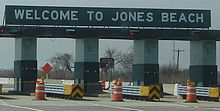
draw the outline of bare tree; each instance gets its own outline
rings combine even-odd
[[[132,79],[132,69],[134,56],[133,49],[133,47],[130,47],[127,51],[127,52],[122,53],[120,57],[121,57],[121,60],[120,65],[122,66],[123,70],[122,75],[121,73],[121,78],[123,78],[128,81],[131,81]]]
[[[72,77],[73,75],[72,76],[73,71],[71,69],[74,62],[73,57],[72,55],[66,53],[64,54],[58,54],[50,59],[50,61],[53,67],[54,73],[56,74],[56,78],[68,78],[68,76],[71,76],[68,74],[71,74]]]
[[[114,63],[115,61],[114,65],[115,65],[121,62],[121,58],[120,55],[121,57],[121,52],[119,51],[115,48],[109,48],[105,49],[105,57],[108,58],[114,58]]]
[[[57,54],[57,56],[51,58],[50,60],[51,64],[53,64],[54,67],[65,70],[66,71],[70,71],[68,72],[72,73],[72,70],[71,70],[73,62],[74,62],[73,59],[72,55],[66,53],[64,54]]]
[[[132,69],[134,55],[133,51],[133,47],[132,47],[128,49],[128,51],[122,54],[121,54],[120,58],[121,62],[120,63],[123,68],[128,71],[131,71]]]

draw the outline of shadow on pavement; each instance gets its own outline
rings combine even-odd
[[[171,103],[175,103],[175,101],[169,101],[165,100],[161,100],[159,101],[151,101],[154,102],[162,102]]]
[[[57,101],[58,99],[63,100],[76,101],[99,101],[101,100],[89,99],[69,99],[55,98],[52,99],[48,97],[47,98],[46,97],[47,101]]]
[[[72,100],[79,101],[100,101],[100,100],[88,99],[74,99]]]
[[[0,99],[8,99],[15,100],[17,99],[9,97],[1,96],[0,95]]]

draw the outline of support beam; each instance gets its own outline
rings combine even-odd
[[[99,43],[97,38],[88,38],[84,39],[76,39],[75,60],[75,79],[76,83],[80,83],[85,84],[85,93],[95,93],[99,92],[100,87],[99,84],[99,70],[98,53]]]
[[[158,40],[153,40],[145,39],[143,40],[134,40],[134,57],[133,74],[133,80],[135,85],[145,85],[158,84],[159,82],[159,72],[158,55]]]
[[[14,87],[15,91],[25,93],[31,93],[35,92],[35,85],[37,77],[37,62],[36,58],[37,48],[37,39],[35,38],[15,38],[15,53],[14,70],[15,76]]]
[[[200,41],[191,41],[190,44],[190,65],[189,70],[190,74],[189,76],[192,81],[196,82],[198,86],[212,86],[217,85],[217,73],[216,56],[216,41],[214,40],[204,40]]]

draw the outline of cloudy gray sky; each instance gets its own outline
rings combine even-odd
[[[182,9],[206,9],[211,10],[212,14],[212,25],[211,29],[220,29],[220,24],[219,20],[220,16],[220,10],[219,3],[220,5],[220,0],[0,0],[0,25],[3,21],[4,5],[15,5],[42,6],[57,6],[80,7],[116,7],[123,8],[121,7],[128,8],[160,8],[173,9],[177,8]],[[38,67],[42,67],[43,64],[46,63],[49,58],[53,56],[57,53],[67,53],[74,54],[74,50],[75,40],[69,39],[38,39],[38,53],[37,58],[39,63]],[[5,68],[3,69],[8,69],[13,68],[14,54],[14,39],[10,38],[0,38],[0,69]],[[172,51],[173,41],[159,41],[159,61],[160,65],[172,63],[173,62]],[[131,41],[106,40],[105,40],[100,40],[100,57],[102,57],[104,49],[108,47],[112,47],[117,48],[121,50],[125,50],[131,46],[133,42]],[[177,48],[186,50],[181,53],[180,62],[180,68],[187,68],[189,65],[189,41],[175,41],[176,45],[176,49]],[[220,46],[218,42],[217,47],[217,63],[219,66],[220,57],[219,59],[220,53],[219,48]]]

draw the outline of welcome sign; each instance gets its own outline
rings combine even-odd
[[[74,26],[114,26],[137,27],[166,27],[189,28],[207,28],[211,26],[211,10],[194,10],[172,9],[155,9],[133,8],[102,8],[80,7],[61,7],[39,6],[22,6],[6,5],[5,8],[6,19],[5,23],[9,25],[51,25]]]

